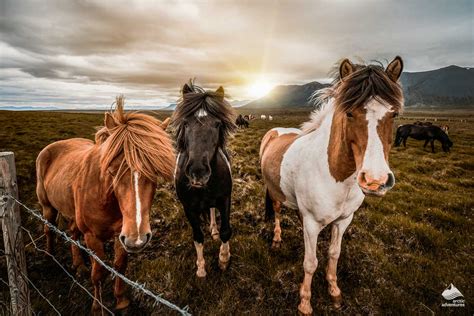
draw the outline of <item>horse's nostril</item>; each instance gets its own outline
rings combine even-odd
[[[121,243],[125,245],[125,241],[126,237],[124,235],[120,235],[119,238],[121,242]]]
[[[150,240],[152,236],[151,232],[147,232],[149,233],[146,233],[146,242],[147,244]]]
[[[389,172],[388,177],[384,185],[387,188],[392,188],[394,186],[395,182],[395,178],[393,174],[394,173],[390,173]]]

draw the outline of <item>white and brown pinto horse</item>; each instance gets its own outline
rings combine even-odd
[[[117,271],[124,274],[127,266],[127,252],[137,252],[143,249],[151,238],[150,219],[150,211],[157,184],[158,176],[171,181],[175,163],[175,156],[172,141],[164,130],[169,121],[162,123],[148,115],[136,113],[125,113],[123,109],[123,97],[118,97],[116,111],[105,114],[105,126],[96,133],[96,141],[79,138],[64,140],[50,144],[41,151],[36,161],[37,175],[37,195],[45,218],[54,225],[59,212],[68,222],[73,239],[77,240],[83,235],[87,246],[97,254],[101,259],[105,257],[104,242],[115,237],[115,251],[114,266]],[[92,264],[91,277],[95,292],[95,298],[92,308],[94,313],[100,311],[101,284],[105,275],[105,269],[94,260]],[[116,309],[123,309],[129,305],[129,301],[125,296],[124,282],[116,277],[114,291],[117,302]],[[72,249],[73,269],[84,268],[84,263],[79,248],[73,245]],[[48,227],[44,226],[48,251],[53,252],[54,237]]]
[[[268,216],[276,213],[273,246],[279,246],[281,241],[280,214],[281,204],[299,210],[303,226],[305,250],[304,259],[304,279],[300,289],[300,302],[298,309],[303,314],[312,314],[312,308],[310,303],[312,278],[318,264],[316,253],[318,235],[324,227],[331,225],[332,232],[326,278],[329,283],[329,291],[335,307],[341,307],[342,295],[337,283],[336,268],[341,249],[341,244],[343,233],[351,222],[355,211],[360,207],[365,195],[382,196],[394,186],[395,180],[388,163],[389,153],[391,147],[394,118],[403,107],[403,99],[402,90],[398,82],[403,66],[401,58],[397,57],[384,69],[378,65],[354,65],[347,59],[342,62],[339,69],[339,75],[332,86],[319,95],[319,100],[323,103],[319,111],[314,112],[310,121],[304,124],[302,130],[293,128],[275,128],[266,133],[262,141],[260,151],[262,173],[267,189],[266,207]]]

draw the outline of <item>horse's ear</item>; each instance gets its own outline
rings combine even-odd
[[[224,89],[221,85],[216,91],[217,96],[222,100],[224,100],[225,94]]]
[[[354,66],[350,61],[350,60],[346,58],[341,63],[339,70],[340,78],[341,80],[345,78],[354,72]]]
[[[166,118],[162,123],[161,121],[160,127],[164,130],[166,130],[171,120],[169,116],[168,118]]]
[[[183,86],[182,90],[182,94],[184,95],[188,93],[192,92],[192,89],[186,82]]]
[[[400,77],[403,70],[403,62],[401,58],[402,57],[396,56],[392,62],[391,61],[385,70],[390,79],[391,79],[396,82]]]
[[[110,113],[106,112],[105,114],[104,123],[105,127],[109,130],[111,130],[117,126],[116,122],[112,115]]]

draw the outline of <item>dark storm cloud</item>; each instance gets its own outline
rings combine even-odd
[[[0,27],[0,70],[4,81],[17,88],[16,93],[44,94],[47,90],[65,93],[73,83],[79,98],[95,100],[87,91],[95,85],[110,85],[138,96],[142,93],[162,102],[172,101],[176,98],[182,83],[191,77],[197,77],[199,82],[212,87],[223,84],[237,97],[243,96],[243,87],[262,75],[274,83],[296,83],[325,78],[332,65],[343,57],[388,60],[399,54],[403,56],[407,70],[425,70],[454,64],[470,66],[473,55],[473,5],[471,1],[369,1],[318,1],[200,2],[161,2],[157,4],[147,1],[51,1],[2,1]],[[0,103],[4,105],[8,91],[2,88]],[[56,82],[64,83],[61,90],[57,91]]]

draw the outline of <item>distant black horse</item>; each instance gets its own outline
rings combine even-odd
[[[191,82],[184,85],[182,91],[182,99],[178,104],[172,118],[172,125],[175,129],[178,154],[175,175],[175,184],[178,197],[184,208],[185,213],[192,227],[194,242],[197,254],[197,277],[206,277],[205,263],[203,252],[204,235],[201,229],[202,216],[207,217],[211,212],[211,228],[216,227],[215,220],[215,207],[220,211],[221,223],[219,234],[221,241],[219,257],[219,267],[224,271],[230,262],[230,253],[229,240],[232,234],[230,223],[232,180],[230,160],[226,150],[226,140],[236,127],[234,123],[234,111],[224,97],[224,90],[221,86],[215,92],[205,91]]]
[[[236,120],[236,125],[240,128],[247,128],[249,127],[249,123],[247,119],[246,119],[240,114],[239,114]]]
[[[425,140],[424,149],[430,141],[431,147],[433,153],[435,152],[434,147],[434,141],[437,140],[441,142],[443,150],[448,153],[453,144],[446,133],[439,127],[434,125],[425,126],[411,124],[401,125],[397,129],[395,141],[395,147],[401,146],[402,141],[405,148],[406,146],[406,141],[409,136],[417,140]]]

